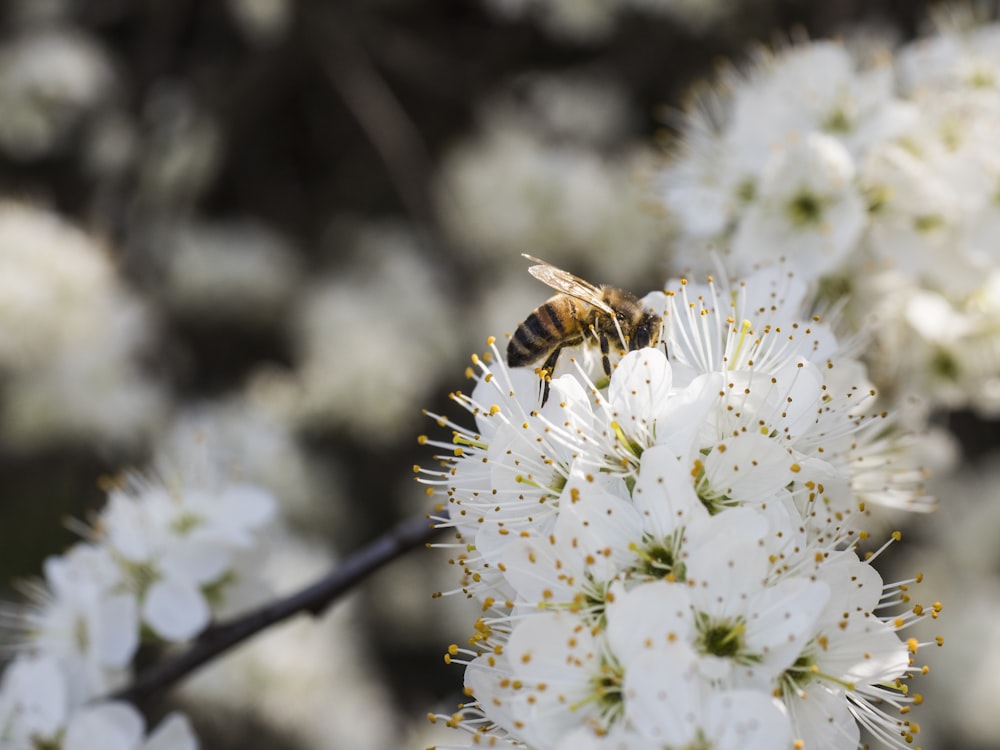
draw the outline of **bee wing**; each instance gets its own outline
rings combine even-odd
[[[523,253],[524,257],[536,263],[528,269],[530,274],[555,290],[581,300],[609,315],[615,315],[614,310],[602,300],[600,289],[588,282],[568,272],[558,268],[542,260]]]

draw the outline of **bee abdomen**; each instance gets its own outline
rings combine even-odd
[[[531,313],[514,333],[508,344],[507,353],[508,365],[514,367],[527,365],[539,359],[561,343],[569,343],[568,339],[575,338],[576,331],[575,320],[572,316],[572,306],[566,305],[562,310],[550,301],[545,303]]]

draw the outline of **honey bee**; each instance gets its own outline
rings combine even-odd
[[[610,341],[615,338],[622,343],[619,351],[634,350],[655,345],[659,337],[661,318],[630,292],[608,285],[597,286],[537,258],[524,254],[525,258],[537,263],[528,269],[533,276],[559,292],[534,310],[517,328],[508,343],[507,354],[508,365],[512,367],[526,366],[546,357],[539,371],[543,381],[542,406],[548,400],[549,382],[562,348],[583,344],[588,334],[595,337],[600,346],[604,373],[611,376]]]

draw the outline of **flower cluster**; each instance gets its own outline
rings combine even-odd
[[[874,394],[863,368],[823,321],[799,318],[806,287],[789,274],[771,270],[734,287],[680,283],[674,291],[652,293],[643,300],[663,321],[659,345],[628,352],[617,361],[608,379],[592,345],[563,350],[543,404],[539,405],[539,377],[528,368],[508,369],[494,343],[488,356],[474,359],[472,393],[452,397],[476,418],[473,430],[432,414],[453,432],[453,442],[423,440],[444,450],[441,469],[419,469],[421,480],[446,496],[448,516],[440,521],[457,533],[454,562],[464,571],[459,591],[482,604],[470,649],[453,646],[448,659],[466,665],[465,688],[475,700],[446,722],[532,748],[856,748],[863,730],[888,747],[906,747],[919,729],[906,716],[920,697],[908,688],[920,642],[900,637],[900,630],[938,612],[910,602],[909,581],[886,585],[868,559],[858,557],[868,503],[919,510],[932,507],[922,490],[921,473],[907,464],[907,443],[896,436],[885,413],[872,411]]]
[[[656,189],[684,246],[710,246],[727,255],[729,272],[738,274],[781,257],[802,277],[815,279],[820,297],[851,293],[849,316],[878,316],[876,344],[868,361],[882,390],[915,393],[950,408],[970,405],[990,413],[1000,408],[1000,356],[994,334],[1000,321],[995,233],[1000,212],[997,187],[1000,176],[1000,148],[994,135],[1000,122],[1000,25],[974,25],[956,13],[943,21],[939,35],[908,44],[895,52],[823,41],[796,44],[775,53],[762,52],[746,72],[731,71],[718,86],[700,91],[679,125],[679,144],[666,165],[655,170]]]
[[[129,680],[131,664],[141,643],[171,643],[191,639],[207,627],[215,614],[231,611],[249,596],[258,596],[245,558],[252,557],[261,533],[275,517],[276,505],[270,494],[254,486],[178,477],[155,481],[132,475],[110,491],[108,502],[91,527],[84,527],[85,540],[61,555],[44,561],[44,579],[26,585],[30,603],[24,608],[7,608],[6,625],[16,633],[18,651],[0,683],[0,748],[14,750],[43,747],[70,750],[95,747],[159,750],[186,750],[198,746],[186,719],[178,715],[167,719],[144,745],[142,717],[129,704],[104,698]]]

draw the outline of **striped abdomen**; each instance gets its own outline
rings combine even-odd
[[[592,310],[590,306],[567,295],[560,294],[553,297],[534,310],[516,330],[508,343],[507,354],[508,366],[515,367],[528,365],[551,353],[556,347],[565,345],[570,346],[580,343],[583,339],[584,324],[583,319]]]

